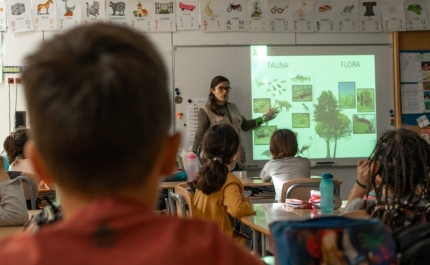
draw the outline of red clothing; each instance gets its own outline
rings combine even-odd
[[[230,265],[245,264],[264,264],[239,246],[222,233],[215,223],[206,221],[181,219],[169,216],[156,215],[145,205],[136,202],[106,199],[93,203],[79,213],[64,221],[43,227],[37,233],[21,235],[0,240],[0,264],[46,265],[111,264],[125,264],[129,265],[158,264],[209,264]]]

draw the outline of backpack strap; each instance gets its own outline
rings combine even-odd
[[[20,171],[7,171],[8,175],[9,175],[10,179],[14,179],[21,175],[22,172]]]

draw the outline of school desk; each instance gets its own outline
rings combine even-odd
[[[270,241],[269,238],[270,237],[269,224],[276,221],[304,220],[307,219],[321,216],[322,215],[314,210],[306,209],[294,209],[285,205],[285,203],[264,203],[262,204],[253,204],[254,211],[256,211],[256,215],[245,216],[239,219],[241,222],[246,225],[253,229],[254,247],[254,251],[260,254],[264,254],[267,246]],[[341,213],[339,210],[335,210],[332,215],[338,215]]]
[[[8,226],[0,227],[0,238],[3,238],[10,235],[22,233],[24,231],[24,227],[23,225],[21,226]],[[30,218],[40,212],[40,210],[28,210],[28,212],[29,218]]]

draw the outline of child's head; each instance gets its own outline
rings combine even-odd
[[[270,143],[270,151],[274,159],[281,159],[287,157],[294,157],[298,151],[298,147],[297,138],[294,132],[288,129],[279,129],[273,133]]]
[[[210,127],[204,135],[203,144],[203,152],[205,159],[205,163],[200,170],[194,182],[197,188],[207,195],[220,189],[225,182],[229,169],[229,165],[233,163],[238,153],[240,142],[239,136],[232,126],[226,123],[222,123],[220,124],[216,124]]]
[[[45,42],[40,48],[26,59],[26,65],[23,77],[28,108],[32,126],[32,136],[35,142],[31,145],[44,168],[59,186],[100,197],[142,185],[157,166],[162,165],[160,158],[167,142],[171,115],[165,67],[151,44],[145,37],[126,28],[103,24],[98,24],[74,29]],[[170,149],[178,147],[176,143]],[[171,169],[175,163],[173,157]]]
[[[3,147],[7,155],[9,164],[11,165],[14,163],[17,158],[23,158],[24,156],[23,151],[24,153],[24,147],[29,138],[29,129],[28,129],[24,127],[18,127],[15,131],[8,136],[6,138],[3,144]]]
[[[370,187],[374,187],[376,195],[376,207],[370,210],[378,215],[382,218],[383,212],[387,215],[382,220],[387,220],[387,224],[391,224],[392,217],[395,211],[385,211],[377,205],[386,205],[395,209],[405,207],[410,207],[414,208],[421,199],[428,202],[429,180],[430,152],[430,145],[418,134],[411,130],[401,128],[401,129],[389,131],[383,134],[378,141],[376,146],[370,159],[372,165],[369,169],[369,179]],[[423,217],[426,213],[426,206],[423,212]],[[388,196],[392,196],[391,201]]]

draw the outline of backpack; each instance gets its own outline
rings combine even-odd
[[[413,264],[430,264],[430,223],[419,223],[409,227],[405,227],[397,230],[393,233],[393,237],[395,241],[400,265]]]
[[[391,235],[385,226],[379,219],[363,220],[337,216],[325,216],[301,221],[286,221],[271,223],[270,230],[275,246],[275,256],[278,265],[313,264],[347,265],[358,264],[373,264],[396,265],[396,259],[395,244]]]

